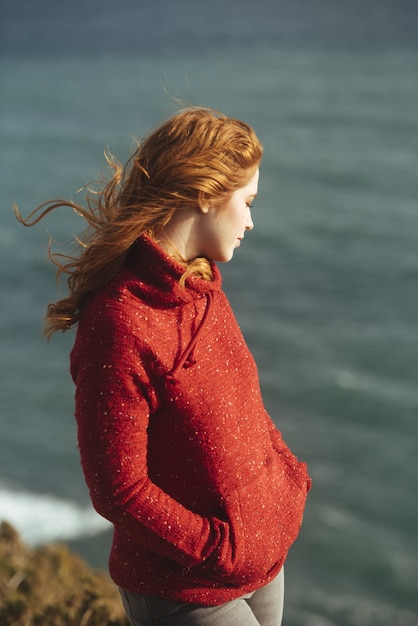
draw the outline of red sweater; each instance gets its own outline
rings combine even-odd
[[[184,289],[177,284],[183,269],[144,235],[135,244],[122,271],[99,293],[89,300],[83,311],[71,357],[71,371],[76,387],[76,416],[83,469],[95,509],[114,524],[114,536],[110,559],[110,573],[116,584],[132,592],[152,594],[176,601],[216,605],[241,596],[268,583],[279,571],[300,528],[306,496],[310,483],[305,465],[293,456],[266,412],[261,399],[257,370],[222,288],[219,271],[213,263],[214,281],[189,278]]]

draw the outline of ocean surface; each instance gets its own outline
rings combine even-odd
[[[184,104],[212,106],[253,125],[265,147],[259,194],[253,212],[255,227],[231,262],[222,267],[225,288],[258,364],[266,406],[295,454],[308,462],[313,481],[301,534],[290,552],[286,567],[285,626],[418,626],[418,6],[417,2],[311,0],[178,2],[104,1],[74,2],[1,0],[0,7],[0,412],[0,519],[10,520],[31,544],[63,540],[96,567],[106,568],[110,537],[110,526],[93,512],[79,465],[68,358],[74,334],[55,335],[48,345],[40,336],[45,306],[65,293],[65,283],[58,288],[46,252],[49,234],[57,241],[56,250],[66,250],[73,235],[83,230],[78,218],[63,211],[30,230],[16,222],[11,207],[15,200],[25,215],[43,201],[58,197],[83,199],[77,190],[101,174],[106,146],[124,161],[135,141]]]

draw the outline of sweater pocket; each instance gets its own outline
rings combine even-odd
[[[288,470],[291,469],[275,459],[272,467],[264,467],[252,480],[241,485],[236,493],[237,502],[232,508],[239,506],[239,519],[234,515],[229,516],[231,527],[231,537],[234,542],[232,551],[235,555],[235,561],[232,573],[233,578],[243,584],[262,580],[273,570],[279,570],[284,562],[290,547],[299,533],[306,497],[306,488],[302,488],[298,479]]]

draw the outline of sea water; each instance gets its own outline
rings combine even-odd
[[[418,54],[414,5],[404,14],[405,3],[370,3],[368,22],[357,3],[338,11],[334,3],[211,3],[153,3],[72,3],[70,7],[45,1],[36,4],[3,2],[1,78],[0,224],[1,338],[0,363],[0,518],[10,520],[31,544],[63,540],[95,566],[106,567],[111,534],[109,525],[92,510],[80,468],[73,415],[73,387],[67,369],[73,334],[57,335],[48,344],[39,337],[46,304],[65,293],[65,284],[58,288],[47,255],[48,230],[63,251],[83,225],[64,210],[33,229],[23,229],[11,213],[14,200],[25,215],[41,202],[56,197],[83,199],[77,190],[100,174],[106,146],[123,161],[138,138],[184,104],[212,106],[253,124],[265,147],[259,194],[252,213],[255,227],[229,264],[222,266],[225,288],[258,365],[266,406],[295,454],[308,462],[314,485],[309,497],[302,531],[287,560],[286,626],[416,626],[418,622],[418,504],[417,500],[418,374]]]

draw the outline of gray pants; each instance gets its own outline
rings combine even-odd
[[[208,607],[195,604],[184,604],[170,601],[150,595],[143,595],[131,593],[121,589],[119,590],[126,613],[132,626],[280,626],[282,621],[284,593],[284,574],[282,569],[278,576],[266,586],[252,593],[245,596],[218,606]]]

